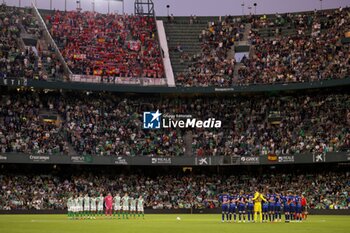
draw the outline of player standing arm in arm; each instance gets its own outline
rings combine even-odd
[[[77,219],[78,217],[78,206],[79,204],[78,197],[76,194],[75,197],[73,201],[73,208],[72,206],[73,210],[73,219]]]
[[[142,196],[140,195],[138,199],[137,204],[138,216],[139,218],[141,213],[144,220],[144,200]]]
[[[68,218],[72,218],[72,213],[73,203],[74,201],[72,196],[70,196],[67,201],[67,208],[68,214]]]
[[[129,205],[129,200],[128,193],[125,193],[125,194],[122,199],[123,207],[123,211],[122,216],[124,220],[125,216],[127,220],[128,219]]]
[[[118,214],[118,219],[120,219],[121,203],[121,198],[119,193],[118,192],[114,198],[114,218],[116,215],[116,211]]]
[[[89,218],[90,212],[90,198],[87,193],[84,198],[84,218]]]
[[[98,206],[97,207],[98,213],[101,217],[103,214],[103,206],[104,198],[102,192],[99,197],[97,199]]]
[[[240,194],[238,197],[238,208],[239,218],[239,222],[241,222],[243,216],[243,222],[245,222],[245,212],[246,204],[246,200],[243,190],[242,191],[241,189]]]
[[[96,219],[96,215],[97,207],[96,202],[97,200],[95,196],[93,195],[90,200],[91,215],[93,219]]]
[[[79,212],[81,220],[83,217],[83,201],[84,199],[81,193],[78,198]]]
[[[277,194],[275,200],[275,219],[280,222],[281,222],[281,204],[282,200],[281,199],[281,195],[279,194]]]
[[[230,217],[229,215],[230,223],[232,219],[232,215],[234,215],[234,222],[236,222],[236,210],[237,208],[236,203],[236,199],[237,199],[236,195],[234,195],[230,197],[229,212]]]
[[[221,203],[222,209],[222,222],[224,222],[225,218],[225,214],[226,216],[226,221],[228,221],[229,217],[228,211],[230,198],[229,199],[229,195],[226,193],[222,194],[219,198],[219,199],[222,204]]]
[[[105,198],[105,205],[106,209],[105,214],[107,218],[108,214],[110,218],[112,218],[112,214],[113,202],[113,198],[111,194],[112,193],[108,193],[108,194]]]
[[[257,190],[254,195],[253,199],[252,199],[254,202],[254,221],[257,222],[258,220],[258,214],[259,216],[260,223],[262,223],[262,211],[261,202],[263,201],[267,202],[266,200],[261,193]]]
[[[253,218],[254,210],[254,203],[253,199],[254,195],[250,194],[248,194],[247,199],[247,203],[248,201],[247,206],[248,222],[252,221],[250,220],[254,221],[254,216]]]

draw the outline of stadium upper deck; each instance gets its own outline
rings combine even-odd
[[[350,68],[348,39],[346,35],[349,30],[349,8],[331,10],[302,13],[262,16],[206,18],[174,18],[164,19],[166,34],[162,35],[168,40],[171,61],[177,86],[193,87],[200,86],[233,87],[245,85],[293,83],[305,83],[323,80],[347,79]],[[64,72],[65,64],[75,73],[98,78],[99,82],[112,83],[127,77],[131,80],[142,77],[159,79],[167,76],[164,70],[171,67],[164,67],[159,46],[156,26],[153,18],[130,16],[106,15],[89,12],[76,13],[78,12],[40,11],[50,33],[62,53],[64,60],[60,59],[60,54],[54,52],[55,46],[44,35],[44,30],[37,15],[32,10],[3,6],[1,8],[1,24],[4,28],[1,38],[12,38],[1,46],[1,77],[25,77],[29,79],[52,80],[51,78],[69,80],[68,74]]]

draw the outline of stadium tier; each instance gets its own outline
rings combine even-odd
[[[347,35],[350,18],[349,7],[330,10],[301,13],[250,16],[202,17],[172,17],[168,19],[160,17],[157,25],[155,17],[109,14],[102,14],[94,12],[62,11],[39,11],[35,8],[18,8],[1,5],[2,24],[4,28],[2,35],[3,44],[1,48],[2,54],[1,77],[10,77],[46,80],[67,80],[83,82],[146,85],[164,85],[184,87],[200,86],[205,87],[229,87],[258,84],[305,83],[326,80],[345,79],[349,77],[349,47]]]
[[[13,152],[20,152],[28,154],[71,154],[117,156],[160,156],[169,157],[186,155],[191,156],[255,156],[273,154],[282,155],[318,152],[333,152],[346,151],[350,149],[349,113],[350,99],[348,94],[293,95],[280,97],[253,96],[249,97],[240,96],[220,98],[206,97],[163,97],[125,96],[109,93],[88,94],[83,93],[35,92],[10,91],[0,97],[0,148],[2,153]],[[145,121],[143,112],[160,110],[163,127],[159,129],[145,129]],[[177,126],[176,120],[190,117],[189,125]],[[210,121],[207,127],[193,123],[191,119],[197,120]],[[216,120],[220,120],[220,127],[211,127]],[[174,114],[183,116],[173,118]]]

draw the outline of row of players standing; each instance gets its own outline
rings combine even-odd
[[[278,193],[274,193],[271,191],[265,195],[262,195],[262,214],[262,222],[282,222],[282,212],[285,216],[285,222],[296,221],[301,221],[306,219],[307,215],[307,203],[306,199],[302,194],[298,195],[290,192],[286,195]],[[240,193],[236,195],[231,195],[227,193],[220,195],[219,199],[221,203],[222,207],[222,222],[224,222],[226,217],[226,221],[231,222],[233,216],[233,221],[236,222],[238,213],[238,222],[246,222],[246,214],[248,222],[254,222],[258,220],[254,218],[254,204],[255,202],[253,194],[245,194],[241,190]]]
[[[67,203],[68,217],[74,219],[95,219],[97,215],[102,216],[104,212],[106,216],[112,217],[112,212],[114,217],[118,214],[118,219],[123,218],[129,219],[129,215],[135,218],[137,213],[139,218],[141,214],[144,219],[144,200],[142,196],[137,197],[137,195],[130,196],[126,192],[122,198],[118,192],[113,198],[112,193],[108,193],[107,197],[102,194],[98,196],[92,196],[90,197],[87,193],[84,197],[82,194],[69,197]]]

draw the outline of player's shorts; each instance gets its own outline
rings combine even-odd
[[[284,205],[284,212],[290,212],[290,208],[288,204]]]
[[[275,212],[281,212],[281,206],[275,206]]]
[[[144,207],[142,206],[138,206],[137,209],[138,212],[144,212]]]
[[[295,212],[295,207],[296,209],[295,205],[290,205],[289,208],[290,208],[290,212]]]
[[[270,212],[274,212],[275,210],[275,205],[269,205],[268,209],[269,211]]]
[[[98,206],[97,210],[99,211],[103,211],[103,206]]]
[[[297,213],[302,213],[302,209],[301,205],[297,205],[295,211]]]
[[[120,205],[118,206],[114,206],[114,210],[117,211],[121,210],[122,209]]]
[[[97,209],[97,207],[95,206],[91,206],[91,210],[90,208],[91,211],[96,211]]]
[[[257,213],[257,212],[261,213],[262,212],[262,208],[261,203],[255,203],[254,206],[254,212]]]
[[[222,207],[222,212],[228,212],[229,210],[229,206],[227,204],[223,204]]]
[[[123,206],[122,210],[125,211],[129,211],[129,206]]]
[[[302,212],[307,211],[307,207],[306,206],[302,206],[302,211],[304,211]]]
[[[263,213],[267,213],[269,209],[268,206],[263,206],[262,211]]]
[[[238,204],[238,212],[244,213],[245,211],[245,205],[240,204],[239,206]]]
[[[254,205],[250,204],[247,206],[247,211],[252,212],[253,212],[254,208]]]
[[[106,206],[106,210],[112,210],[113,208],[113,206]]]
[[[78,209],[79,212],[83,211],[83,206],[79,206]]]
[[[130,211],[136,211],[136,206],[131,206],[130,209]]]
[[[84,208],[84,211],[90,211],[90,208]]]
[[[229,213],[235,213],[237,208],[237,206],[235,205],[230,205],[229,208]]]

